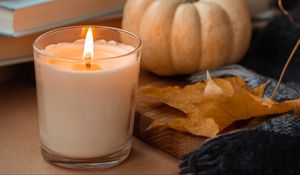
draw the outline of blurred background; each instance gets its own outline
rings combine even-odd
[[[111,0],[109,1],[101,0],[7,0],[0,0],[0,82],[17,75],[27,79],[34,80],[34,75],[32,49],[32,44],[35,38],[46,31],[59,27],[70,25],[87,24],[105,25],[116,27],[121,27],[122,16],[125,0]],[[299,29],[292,25],[287,17],[282,16],[277,4],[277,0],[247,0],[252,20],[252,26],[253,32],[251,45],[245,57],[240,64],[255,70],[259,73],[275,78],[278,77],[285,61],[299,35]],[[300,64],[299,51],[293,60],[287,73],[288,77],[284,80],[300,82],[300,74],[295,76],[297,68]],[[283,0],[284,7],[288,10],[298,19],[300,15],[299,0]]]

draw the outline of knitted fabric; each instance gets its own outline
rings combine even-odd
[[[287,174],[289,175],[300,174],[300,116],[293,114],[285,114],[285,115],[273,117],[268,119],[262,123],[253,127],[218,136],[208,140],[197,150],[190,153],[182,157],[180,163],[181,175],[186,173],[203,175],[233,174],[242,175],[277,175]],[[272,92],[276,85],[277,81],[258,74],[238,65],[233,65],[216,69],[211,71],[211,77],[218,77],[239,76],[243,78],[250,87],[256,87],[265,82],[270,82],[264,94],[265,97],[270,97]],[[282,84],[274,100],[281,101],[299,98],[299,90],[297,84]],[[189,81],[194,82],[205,79],[205,73],[197,73],[189,77]]]

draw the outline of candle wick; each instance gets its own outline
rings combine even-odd
[[[91,64],[90,60],[91,62],[91,58],[92,57],[89,56],[85,57],[86,62],[85,60],[86,69],[90,69],[91,68]]]

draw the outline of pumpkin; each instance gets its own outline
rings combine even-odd
[[[248,48],[251,36],[251,23],[247,4],[247,0],[201,0],[197,1],[193,0],[128,0],[125,5],[122,26],[126,30],[139,34],[143,42],[142,60],[141,64],[143,68],[159,75],[165,75],[186,74],[198,71],[234,63],[240,60],[243,56]]]

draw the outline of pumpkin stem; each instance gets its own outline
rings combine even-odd
[[[181,4],[182,3],[191,3],[199,1],[197,0],[179,0]]]

